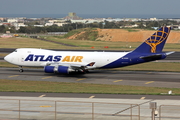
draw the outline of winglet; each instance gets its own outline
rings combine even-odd
[[[161,28],[146,40],[137,48],[132,52],[148,53],[155,53],[162,52],[162,50],[167,39],[171,29],[170,27],[161,27]]]

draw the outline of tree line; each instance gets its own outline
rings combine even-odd
[[[124,28],[126,26],[135,25],[135,24],[139,26],[135,28],[144,29],[152,29],[152,27],[160,27],[164,25],[176,25],[180,24],[176,21],[170,20],[164,20],[160,21],[136,21],[138,22],[124,21],[112,22],[106,21],[98,23],[97,22],[93,23],[83,24],[85,23],[74,23],[68,22],[68,24],[64,24],[63,26],[59,26],[55,25],[42,27],[36,27],[32,25],[31,25],[24,27],[20,27],[19,31],[18,29],[17,31],[14,26],[1,25],[0,28],[0,33],[6,33],[6,31],[10,31],[12,33],[23,33],[32,34],[39,33],[56,32],[68,32],[75,29],[85,28],[90,27],[88,28],[93,28],[110,29],[117,29]]]

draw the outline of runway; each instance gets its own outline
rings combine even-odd
[[[24,68],[24,72],[23,73],[19,73],[18,68],[0,68],[0,79],[16,80],[20,80],[39,81],[44,81],[63,82],[83,83],[101,84],[105,84],[124,85],[138,86],[157,87],[177,88],[180,88],[180,73],[176,72],[158,72],[138,71],[126,71],[106,70],[98,70],[90,71],[90,73],[84,74],[72,74],[68,75],[49,73],[44,73],[43,68],[38,69]]]

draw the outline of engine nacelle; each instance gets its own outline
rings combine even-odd
[[[55,66],[45,66],[44,69],[45,72],[48,73],[54,73],[54,70]]]
[[[69,71],[69,67],[65,66],[59,66],[57,70],[59,74],[60,73],[67,74],[71,71]]]
[[[56,72],[65,74],[69,74],[69,72],[73,71],[67,66],[57,66],[59,67],[51,66],[45,66],[44,69],[45,72],[48,73],[55,73]]]

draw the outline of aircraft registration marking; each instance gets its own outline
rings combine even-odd
[[[75,81],[79,81],[87,79],[85,78],[80,78],[82,79],[78,79]]]
[[[16,77],[20,75],[12,75],[14,76],[9,76],[9,78]]]
[[[155,82],[153,81],[148,81],[150,82],[146,82],[145,84],[149,84]]]
[[[115,80],[117,81],[112,81],[115,82],[119,82],[124,80]]]
[[[48,79],[53,77],[51,76],[42,78],[43,79]]]

